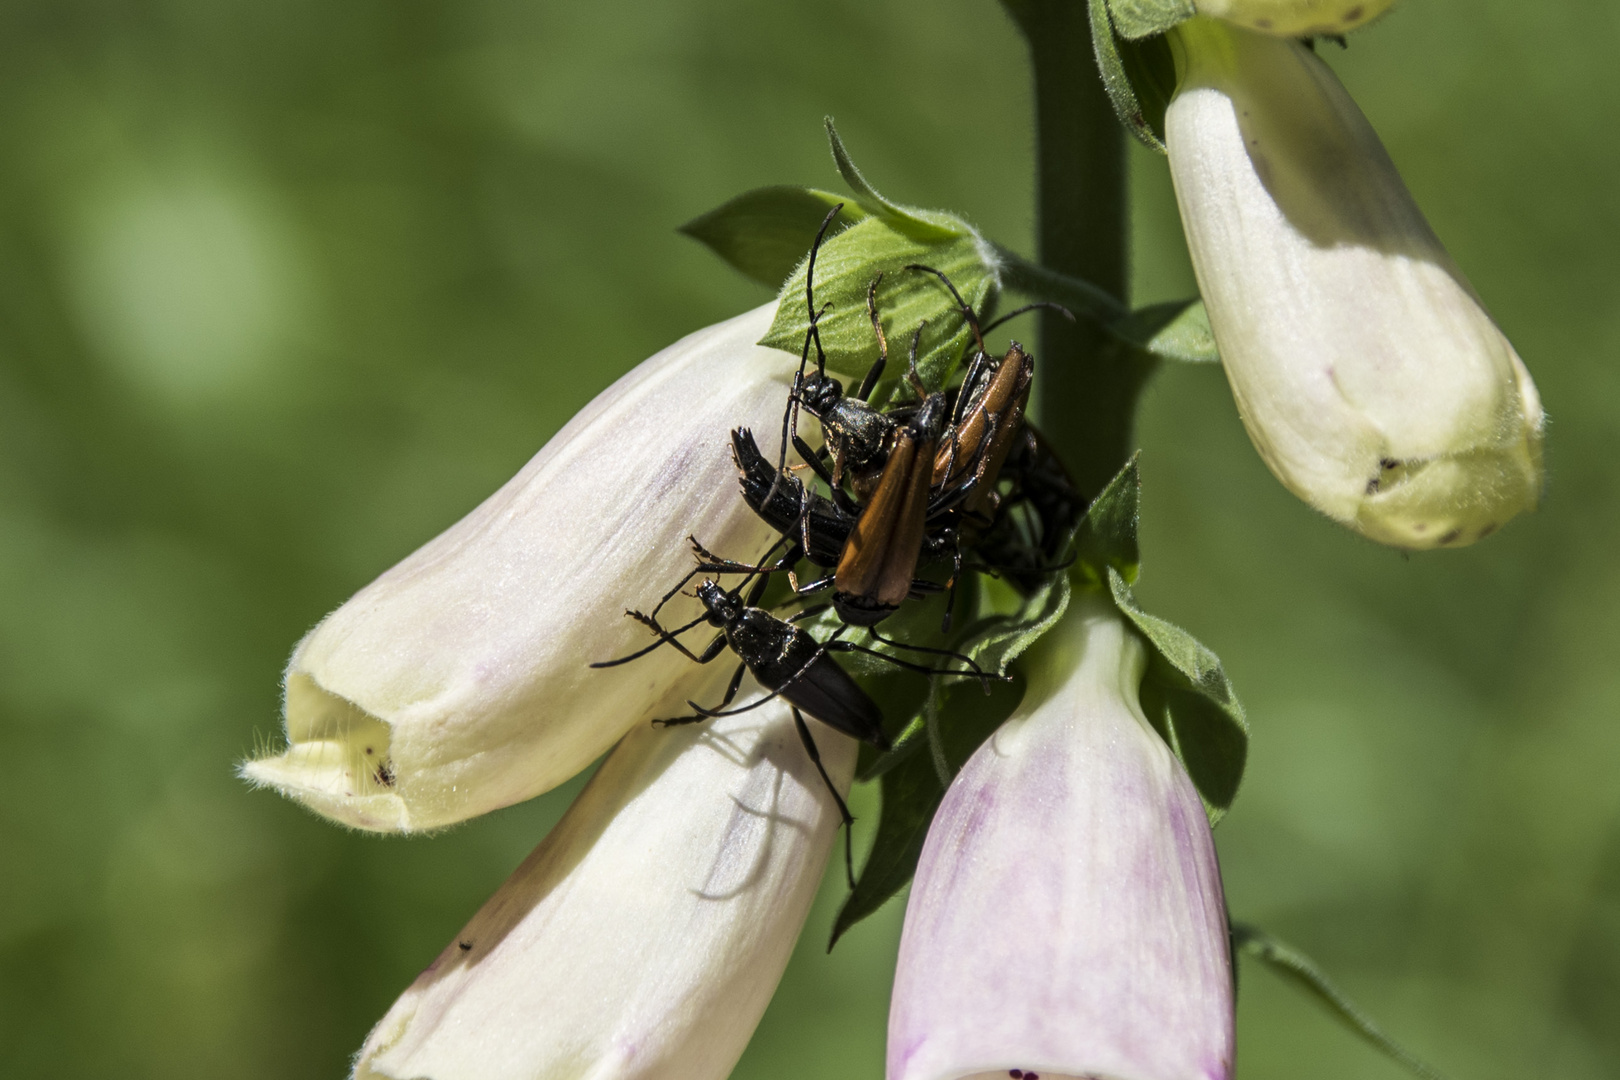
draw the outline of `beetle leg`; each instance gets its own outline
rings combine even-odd
[[[948,595],[941,626],[941,633],[949,633],[953,617],[958,585],[961,575],[964,555],[959,544],[954,553],[953,566]]]
[[[751,577],[755,575],[768,575],[783,571],[797,561],[797,545],[789,549],[784,558],[768,564],[749,564],[714,556],[694,540],[693,544],[701,560],[695,573],[741,573]],[[772,552],[786,540],[785,536],[780,538],[766,550],[764,558],[769,558]]]
[[[689,705],[698,710],[699,714],[667,719],[657,719],[653,721],[654,726],[662,727],[677,726],[693,723],[698,723],[710,718],[711,713],[689,701]],[[722,709],[735,698],[747,665],[740,662],[730,681],[724,697],[718,708]]]
[[[820,753],[798,707],[792,705],[791,710],[800,739],[840,812],[846,835],[845,858],[847,882],[852,890],[855,885],[852,856],[852,828],[854,819],[844,799],[831,781],[822,761]]]
[[[880,271],[869,285],[867,300],[868,313],[878,340],[879,348],[879,358],[869,370],[861,383],[856,395],[860,400],[868,402],[886,365],[887,359],[887,344],[875,303],[875,292],[884,275]]]
[[[907,379],[920,401],[926,399],[928,395],[917,368],[916,361],[921,335],[928,322],[924,319],[919,324],[913,336],[909,352]]]
[[[827,610],[831,605],[826,603],[822,603],[805,608],[782,621],[790,623],[795,623],[820,614]],[[834,581],[833,577],[829,577],[811,584],[815,587],[824,587]]]
[[[960,425],[968,407],[978,380],[990,358],[981,350],[975,355],[961,384],[951,422],[953,427]]]

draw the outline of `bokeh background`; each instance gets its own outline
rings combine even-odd
[[[1031,247],[1029,100],[1019,40],[992,0],[852,0],[804,5],[701,0],[40,0],[0,4],[0,1076],[289,1079],[339,1076],[368,1027],[558,817],[577,785],[427,840],[352,835],[232,778],[233,763],[276,737],[279,670],[291,646],[325,611],[474,505],[610,380],[676,337],[768,298],[672,229],[744,188],[783,181],[837,186],[819,123],[830,112],[868,176],[897,199],[958,209],[1005,243]],[[1308,950],[1408,1045],[1462,1079],[1620,1075],[1620,381],[1620,85],[1612,76],[1620,10],[1606,0],[1406,0],[1389,18],[1327,55],[1369,114],[1435,226],[1532,367],[1551,415],[1546,505],[1474,549],[1409,557],[1358,541],[1287,496],[1251,452],[1218,369],[1165,370],[1149,391],[1140,427],[1145,493],[1143,600],[1220,651],[1249,709],[1255,736],[1245,793],[1218,833],[1233,910]],[[879,1077],[898,902],[823,953],[838,887],[831,881],[738,1078]],[[1247,1079],[1402,1075],[1267,972],[1246,968],[1240,1007],[1240,1075]],[[1173,298],[1192,289],[1164,163],[1134,156],[1137,299]]]

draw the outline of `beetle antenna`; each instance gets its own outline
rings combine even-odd
[[[920,264],[908,264],[905,269],[928,272],[936,276],[944,283],[957,303],[972,331],[980,352],[986,351],[977,316],[971,307],[965,302],[952,282],[943,272],[935,268]]]
[[[983,327],[983,333],[987,334],[1004,323],[1023,314],[1039,309],[1047,309],[1055,311],[1062,315],[1072,323],[1077,321],[1076,317],[1070,309],[1058,303],[1047,301],[1041,301],[1025,305],[1013,311],[1001,316],[988,325]]]

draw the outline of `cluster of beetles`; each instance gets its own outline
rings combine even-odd
[[[831,654],[860,652],[894,666],[936,677],[996,679],[963,653],[884,636],[879,626],[906,602],[947,593],[941,631],[948,633],[963,572],[991,572],[1024,591],[1063,566],[1061,549],[1084,506],[1064,468],[1026,419],[1035,359],[1015,341],[997,358],[984,345],[984,333],[1040,304],[1019,309],[985,327],[943,271],[913,263],[902,272],[933,275],[972,332],[959,384],[930,391],[917,371],[921,325],[913,332],[906,378],[911,394],[883,409],[870,403],[888,361],[888,344],[876,300],[881,272],[867,288],[867,305],[878,355],[853,395],[827,373],[814,295],[815,257],[841,206],[830,211],[811,248],[806,270],[807,333],[784,411],[780,457],[770,462],[746,427],[731,431],[732,450],[746,504],[779,535],[762,557],[750,564],[721,558],[692,538],[697,565],[648,612],[627,612],[658,636],[650,646],[594,667],[624,665],[668,643],[698,664],[711,662],[728,648],[741,660],[719,704],[709,708],[690,701],[694,714],[654,721],[661,725],[688,724],[747,710],[779,697],[789,703],[799,736],[849,827],[854,819],[828,775],[803,714],[884,751],[892,748],[881,709]],[[661,609],[695,577],[703,576],[694,591],[705,612],[683,625],[668,629],[658,621]],[[747,705],[731,709],[746,670],[769,693]],[[700,653],[683,644],[681,635],[705,623],[720,631]],[[791,593],[772,611],[760,605],[774,576],[786,575]],[[804,412],[818,420],[824,438],[818,451],[798,434]],[[831,609],[836,626],[820,640],[801,624]],[[872,645],[845,639],[850,628],[861,628]],[[813,579],[800,581],[799,567],[807,562]],[[789,445],[802,463],[787,464]],[[739,582],[729,589],[720,582],[734,575]],[[941,581],[919,568],[945,572]]]

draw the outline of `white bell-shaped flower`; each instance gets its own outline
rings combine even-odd
[[[1218,17],[1258,31],[1288,37],[1343,34],[1379,16],[1391,6],[1394,0],[1196,0],[1195,7],[1200,14]]]
[[[800,741],[786,704],[779,699],[747,712],[677,729],[637,728],[614,750],[560,823],[396,1003],[369,1036],[355,1067],[355,1080],[724,1080],[738,1060],[781,977],[810,907],[840,823],[840,814]],[[810,725],[833,783],[847,791],[856,759],[856,742],[811,720]],[[730,665],[707,681],[703,700],[717,699]]]
[[[795,363],[789,354],[755,345],[772,322],[773,304],[692,334],[636,367],[583,409],[510,481],[455,525],[388,571],[323,620],[295,649],[285,675],[285,751],[244,764],[242,774],[343,823],[366,829],[412,831],[444,826],[542,793],[583,769],[631,728],[681,704],[696,666],[670,648],[621,667],[596,671],[588,666],[648,644],[649,632],[623,614],[627,608],[648,608],[692,567],[689,533],[720,551],[752,559],[773,535],[741,499],[728,439],[733,426],[778,431]],[[664,618],[669,626],[701,609],[680,598]]]
[[[1202,802],[1183,768],[1145,718],[1138,697],[1146,660],[1143,644],[1111,605],[1094,595],[1082,598],[1030,656],[1031,684],[1020,709],[970,758],[946,794],[929,830],[908,902],[889,1019],[887,1080],[952,1080],[1038,1076],[1041,1080],[1104,1077],[1114,1080],[1229,1080],[1233,1059],[1234,1017],[1227,921],[1214,845]]]
[[[1166,144],[1187,240],[1215,338],[1245,426],[1266,463],[1286,486],[1317,509],[1378,542],[1413,549],[1470,544],[1536,504],[1542,489],[1542,407],[1528,371],[1426,222],[1370,125],[1329,68],[1303,44],[1196,18],[1171,32],[1181,83],[1166,115]]]

